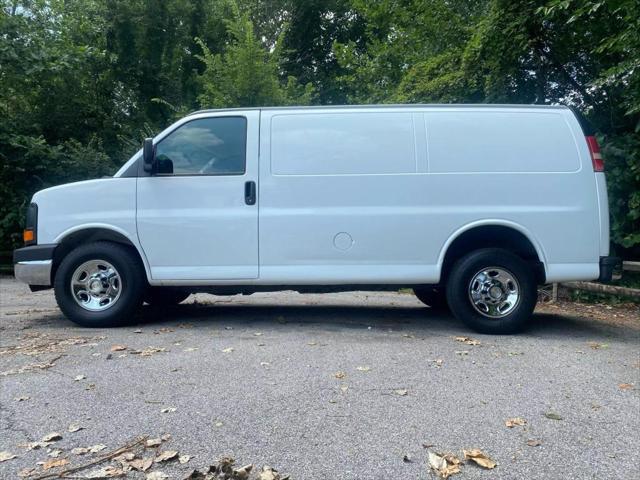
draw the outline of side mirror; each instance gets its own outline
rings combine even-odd
[[[143,144],[143,166],[145,172],[153,172],[155,164],[155,150],[152,138],[145,138]]]

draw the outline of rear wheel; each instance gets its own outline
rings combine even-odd
[[[443,288],[435,286],[422,286],[413,288],[414,293],[421,302],[435,310],[444,310],[448,309],[447,301],[445,292]]]
[[[505,334],[516,333],[525,327],[531,316],[537,300],[537,290],[534,273],[526,262],[509,251],[500,249],[482,249],[470,253],[462,258],[455,264],[447,281],[447,301],[454,315],[476,331],[492,334]]]
[[[169,287],[149,287],[144,296],[145,303],[155,307],[167,307],[177,305],[184,301],[190,296],[190,292]]]
[[[112,242],[95,242],[75,248],[63,259],[55,275],[54,286],[56,300],[63,313],[72,321],[82,326],[91,327],[107,327],[120,326],[129,322],[142,302],[146,281],[143,268],[136,254],[130,247]]]

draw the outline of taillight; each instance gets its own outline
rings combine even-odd
[[[604,162],[601,154],[599,145],[595,136],[585,136],[588,145],[592,161],[594,172],[604,172]]]

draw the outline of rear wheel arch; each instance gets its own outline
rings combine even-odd
[[[506,223],[484,223],[464,227],[451,236],[449,240],[442,250],[440,256],[440,283],[445,284],[453,266],[456,261],[475,250],[487,248],[498,248],[506,250],[518,256],[532,266],[537,284],[544,284],[546,276],[544,255],[539,245],[525,229],[516,224]]]

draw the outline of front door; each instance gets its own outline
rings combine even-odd
[[[155,139],[158,172],[151,176],[137,178],[137,227],[139,239],[150,266],[152,280],[157,281],[196,281],[250,279],[258,277],[258,209],[257,205],[259,110],[210,115],[204,114],[187,117]]]

